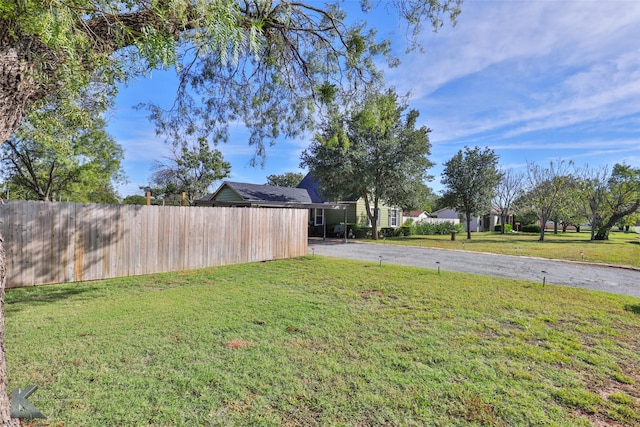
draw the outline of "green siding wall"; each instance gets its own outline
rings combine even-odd
[[[229,188],[225,187],[218,193],[215,199],[216,201],[231,202],[239,201],[243,201],[243,199],[235,192]]]
[[[367,226],[367,218],[364,199],[360,199],[355,203],[350,204],[347,210],[347,223],[355,223],[361,226]],[[341,223],[344,221],[344,212],[337,210],[326,210],[325,215],[326,223],[329,225],[333,225]],[[380,227],[389,227],[389,207],[384,205],[380,207],[381,212],[380,215]]]

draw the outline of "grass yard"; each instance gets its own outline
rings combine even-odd
[[[167,425],[240,426],[254,425],[275,426],[424,426],[640,426],[640,299],[568,288],[454,273],[309,256],[296,259],[96,282],[8,290],[6,312],[10,387],[40,386],[30,400],[46,415],[51,426],[163,426]]]
[[[590,241],[590,231],[578,233],[574,232],[560,233],[554,236],[553,232],[545,232],[545,242],[538,241],[539,234],[527,233],[511,233],[502,235],[495,232],[482,232],[472,233],[472,240],[466,240],[466,233],[462,233],[456,236],[456,240],[452,242],[449,235],[414,236],[381,240],[377,242],[405,245],[442,248],[525,256],[592,262],[640,267],[640,236],[635,232],[628,233],[612,231],[608,241]]]

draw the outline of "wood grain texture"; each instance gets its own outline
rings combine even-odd
[[[4,235],[7,260],[7,288],[67,282],[83,281],[184,270],[238,263],[263,261],[307,255],[308,209],[207,207],[179,207],[83,204],[28,201],[10,201],[0,206],[0,235]]]

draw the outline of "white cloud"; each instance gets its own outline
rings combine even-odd
[[[640,126],[640,51],[636,42],[640,25],[640,2],[622,1],[603,2],[587,1],[474,1],[465,3],[459,25],[455,28],[444,28],[440,34],[426,34],[423,43],[427,48],[425,54],[414,54],[404,60],[404,67],[388,72],[392,82],[403,92],[412,88],[414,97],[410,105],[423,111],[421,119],[433,129],[432,139],[434,146],[483,144],[507,139],[509,144],[523,148],[527,144],[514,144],[513,138],[540,132],[555,132],[578,126],[591,132],[602,131],[616,125],[616,130],[627,134]],[[547,144],[537,141],[538,150]],[[614,137],[608,144],[616,144]]]

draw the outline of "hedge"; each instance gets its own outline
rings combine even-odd
[[[460,233],[464,232],[464,226],[461,224],[453,224],[453,222],[446,222],[438,224],[433,224],[425,222],[416,222],[413,226],[415,230],[415,234],[424,235],[446,235],[453,231]]]
[[[522,226],[522,232],[527,233],[539,233],[542,231],[541,230],[540,226],[533,224],[528,224],[530,225],[526,225]]]

